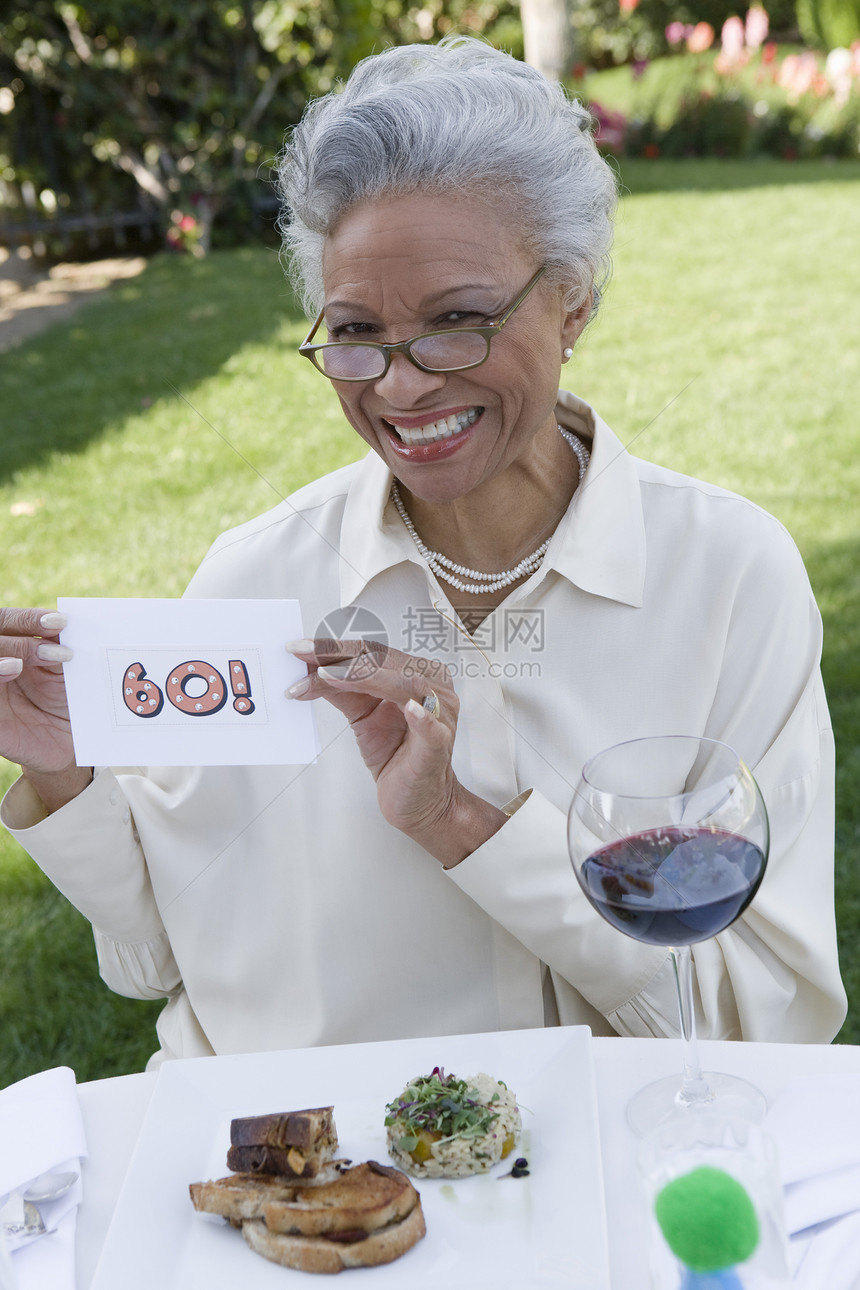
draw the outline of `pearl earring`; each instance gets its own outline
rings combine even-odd
[[[566,347],[563,351],[563,358],[565,362],[571,358],[574,350],[570,347]]]

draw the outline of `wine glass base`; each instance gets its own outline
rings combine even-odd
[[[755,1086],[742,1078],[719,1072],[703,1072],[701,1077],[711,1095],[695,1101],[684,1099],[681,1095],[681,1086],[678,1076],[665,1077],[646,1086],[633,1096],[627,1107],[628,1124],[637,1136],[643,1136],[671,1117],[707,1111],[729,1118],[739,1117],[755,1123],[762,1122],[767,1111],[767,1102],[763,1093]]]

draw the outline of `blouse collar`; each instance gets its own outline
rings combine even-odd
[[[617,437],[587,403],[571,393],[560,391],[556,412],[559,423],[583,438],[592,450],[588,469],[552,539],[538,576],[554,570],[585,592],[639,608],[642,603],[645,569],[645,532],[639,483],[635,463]],[[389,497],[392,475],[381,459],[373,450],[357,466],[346,501],[341,534],[340,583],[342,605],[354,603],[371,579],[404,561],[423,564]]]

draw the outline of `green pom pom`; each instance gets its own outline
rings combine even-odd
[[[755,1250],[759,1240],[759,1226],[752,1200],[742,1185],[723,1170],[708,1166],[701,1166],[667,1184],[658,1194],[655,1203],[656,1218],[667,1243],[679,1261],[696,1272],[714,1272],[731,1267],[748,1259]]]

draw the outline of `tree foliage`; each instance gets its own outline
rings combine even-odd
[[[60,203],[79,204],[83,187],[91,204],[104,186],[113,201],[125,187],[103,173],[108,167],[128,177],[159,208],[181,207],[193,199],[205,227],[237,182],[253,180],[278,147],[284,126],[297,118],[307,97],[327,90],[342,68],[368,51],[374,0],[301,0],[290,5],[271,0],[93,0],[85,5],[56,0],[32,0],[4,21],[0,30],[7,95],[15,154],[4,157],[4,179],[28,179],[48,187]]]
[[[797,0],[797,15],[803,37],[809,44],[827,49],[849,46],[860,37],[860,0]]]
[[[193,225],[205,244],[214,215],[254,189],[262,196],[269,162],[278,152],[285,128],[298,119],[308,98],[327,92],[362,57],[389,43],[436,39],[450,29],[483,32],[507,20],[507,35],[516,37],[515,4],[478,0],[436,0],[405,7],[395,0],[85,0],[26,0],[0,16],[0,204],[13,207],[23,196],[43,208],[98,209],[136,205],[141,197],[175,219],[177,228]]]

